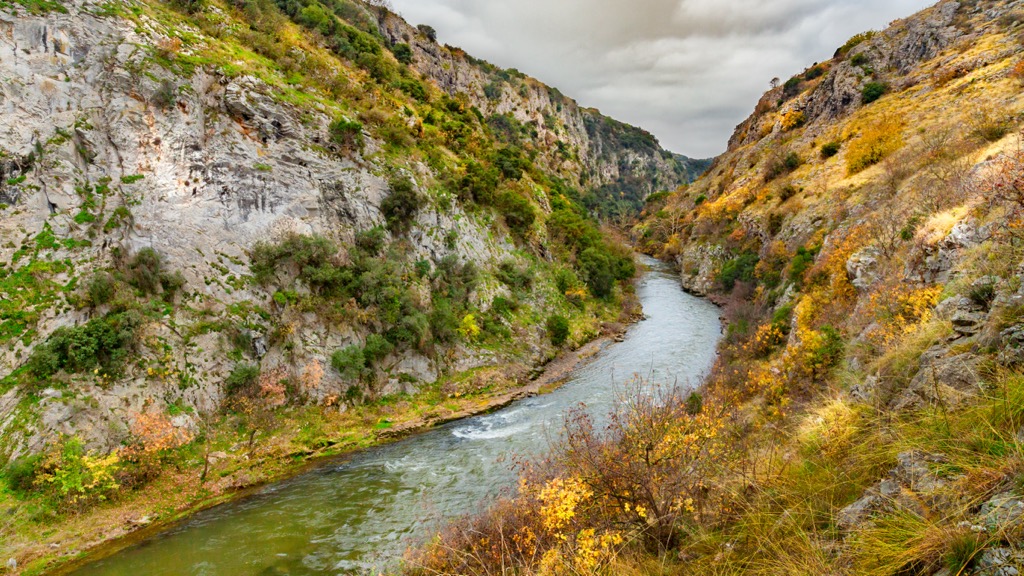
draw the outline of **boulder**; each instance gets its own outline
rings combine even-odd
[[[890,408],[899,411],[918,409],[930,405],[941,405],[948,409],[952,409],[961,405],[968,399],[977,395],[981,386],[981,379],[979,375],[980,358],[972,354],[948,355],[949,350],[942,347],[934,347],[922,355],[920,369],[907,388],[898,394],[890,403]]]

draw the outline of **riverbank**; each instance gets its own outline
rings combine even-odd
[[[446,423],[498,410],[520,399],[556,390],[573,371],[601,352],[626,331],[626,324],[604,323],[598,337],[573,350],[565,350],[546,364],[531,371],[522,365],[503,365],[478,369],[468,376],[481,384],[474,393],[457,397],[442,393],[439,386],[413,397],[340,411],[317,408],[291,409],[285,414],[278,431],[254,451],[221,438],[211,446],[211,465],[204,483],[197,468],[171,462],[157,479],[130,496],[51,523],[25,524],[20,532],[11,519],[5,531],[14,530],[3,546],[2,557],[15,559],[18,568],[0,573],[32,575],[45,574],[56,575],[67,574],[86,563],[109,556],[173,527],[200,511],[251,496],[266,485],[291,478],[335,460],[348,458],[361,451],[421,433]],[[310,443],[309,435],[318,434],[321,438]],[[194,450],[191,457],[202,456]]]

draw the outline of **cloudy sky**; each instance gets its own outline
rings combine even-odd
[[[440,42],[454,45],[503,67],[513,67],[554,86],[583,105],[599,108],[603,113],[654,132],[666,148],[693,157],[713,156],[723,152],[734,127],[747,117],[773,77],[787,78],[817,61],[824,61],[853,34],[870,29],[882,29],[891,21],[933,4],[932,0],[391,0],[396,10],[414,24],[428,23],[437,29]]]

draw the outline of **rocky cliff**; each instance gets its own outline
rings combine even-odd
[[[678,263],[684,287],[724,302],[730,327],[718,369],[704,388],[705,400],[734,404],[724,426],[736,433],[725,468],[744,478],[720,504],[709,504],[696,524],[717,534],[678,553],[695,573],[727,565],[757,572],[1012,574],[1024,567],[1019,514],[1002,512],[1021,507],[1020,422],[1000,411],[1020,391],[1021,253],[1024,93],[1024,3],[1017,1],[942,2],[883,30],[859,34],[840,47],[832,60],[815,64],[787,81],[777,80],[733,135],[727,152],[693,185],[649,204],[635,235],[641,245]],[[766,469],[749,477],[743,462]],[[1014,447],[993,452],[991,442]]]
[[[175,425],[195,432],[202,415],[216,412],[226,399],[224,379],[249,366],[296,381],[316,366],[304,390],[289,392],[288,403],[337,406],[438,386],[472,369],[493,364],[526,368],[549,358],[555,348],[542,324],[555,311],[571,320],[570,341],[583,341],[599,332],[601,320],[615,319],[609,286],[595,286],[596,267],[609,266],[609,245],[591,236],[585,247],[547,222],[554,212],[578,224],[592,215],[623,215],[652,191],[675,188],[700,169],[661,149],[651,135],[581,108],[548,86],[440,45],[385,10],[345,0],[284,6],[266,2],[76,2],[0,2],[0,395],[0,434],[5,458],[43,450],[59,438],[82,437],[89,449],[112,450],[128,440],[134,414],[171,409]],[[349,373],[337,351],[363,349],[379,335],[383,344]],[[273,270],[256,281],[251,258],[259,245]],[[315,262],[318,275],[293,251],[303,247],[327,250]],[[626,205],[612,205],[612,191],[628,192]],[[601,261],[581,257],[585,248],[599,249]]]

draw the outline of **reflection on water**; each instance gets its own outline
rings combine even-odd
[[[520,401],[499,412],[454,423],[390,445],[360,453],[341,464],[330,465],[267,488],[254,497],[201,513],[181,526],[134,547],[76,571],[75,576],[161,576],[322,575],[347,574],[381,567],[399,557],[410,539],[439,520],[480,508],[481,503],[515,481],[506,461],[509,454],[534,454],[544,451],[551,436],[558,433],[564,412],[582,402],[596,415],[606,414],[624,383],[637,374],[656,382],[685,384],[696,382],[712,363],[720,333],[717,307],[681,292],[677,279],[651,260],[656,269],[643,277],[638,290],[648,319],[631,327],[624,341],[609,347],[589,364],[575,372],[569,383],[549,395]]]

